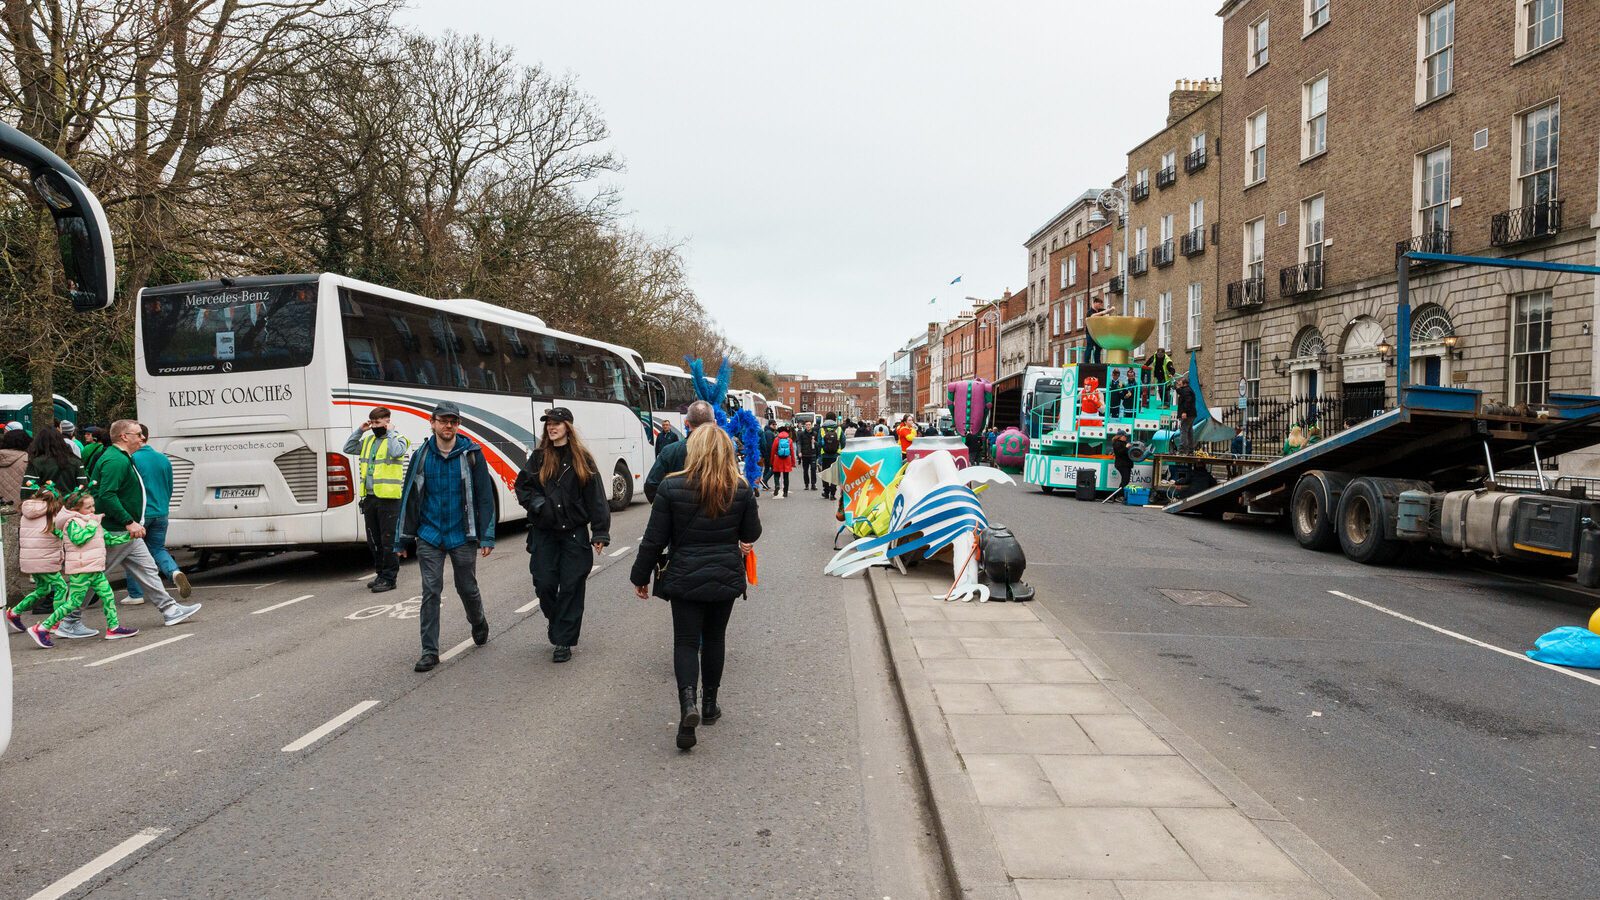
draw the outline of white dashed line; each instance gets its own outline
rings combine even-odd
[[[590,574],[591,576],[601,570],[601,565],[596,565],[592,567]]]
[[[607,555],[614,558],[622,556],[632,550],[631,544],[617,549]]]
[[[515,612],[519,614],[527,612],[539,606],[539,601],[536,599],[516,609]]]
[[[252,611],[251,615],[259,615],[309,599],[316,595],[304,595],[299,597],[266,607],[258,610]]]
[[[132,650],[105,658],[85,665],[85,667],[97,667],[148,651],[164,645],[170,644],[195,636],[192,632],[163,640]]]
[[[368,581],[376,577],[376,572],[353,579],[358,582]]]
[[[451,648],[440,655],[440,662],[447,661],[460,654],[473,645],[473,640],[469,638]]]
[[[1524,653],[1507,649],[1458,633],[1342,592],[1330,590],[1329,593],[1408,622],[1421,626],[1472,645],[1596,685],[1600,685],[1600,679],[1564,668],[1533,659]]]
[[[56,900],[66,896],[104,871],[156,839],[167,830],[162,828],[146,828],[75,870],[56,882],[33,895],[29,900]]]
[[[378,700],[367,700],[359,703],[333,719],[297,740],[282,748],[282,752],[296,752],[314,744],[330,733],[379,704]]]

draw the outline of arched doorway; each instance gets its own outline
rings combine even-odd
[[[1353,321],[1346,331],[1340,356],[1341,368],[1341,395],[1344,424],[1348,425],[1365,419],[1386,408],[1387,356],[1383,348],[1387,341],[1382,325],[1370,317],[1362,316]]]
[[[1292,356],[1288,364],[1291,375],[1291,397],[1297,400],[1316,397],[1322,390],[1321,377],[1327,355],[1325,341],[1319,329],[1314,326],[1307,326],[1297,334],[1291,347]]]
[[[1446,384],[1450,377],[1450,349],[1454,342],[1454,326],[1448,313],[1441,305],[1430,303],[1418,307],[1412,314],[1411,343],[1412,365],[1410,379],[1413,384],[1439,386]]]

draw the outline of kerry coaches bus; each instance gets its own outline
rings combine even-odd
[[[582,437],[611,481],[612,507],[618,510],[632,501],[654,456],[647,434],[650,410],[641,357],[633,350],[548,329],[540,319],[474,300],[433,300],[332,274],[241,278],[146,288],[137,299],[135,368],[139,418],[151,428],[152,446],[170,456],[174,477],[168,544],[205,549],[316,547],[365,541],[355,493],[356,458],[343,452],[346,439],[376,405],[393,410],[392,425],[417,447],[430,434],[429,415],[439,401],[453,400],[462,410],[462,431],[481,445],[496,477],[500,521],[524,517],[512,486],[538,431],[538,415],[551,406],[571,407]]]

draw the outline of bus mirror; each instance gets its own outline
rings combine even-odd
[[[39,169],[32,182],[35,192],[50,210],[55,223],[58,249],[63,267],[68,297],[75,311],[90,312],[110,308],[114,299],[114,269],[109,228],[98,200],[83,184],[52,169]]]

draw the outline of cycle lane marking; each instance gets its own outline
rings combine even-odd
[[[84,667],[97,667],[155,649],[159,647],[177,642],[194,636],[193,632],[162,640],[122,653],[111,656],[91,663],[87,663]]]
[[[153,841],[166,832],[165,828],[145,828],[62,878],[31,896],[28,900],[59,900],[122,860]]]
[[[440,655],[440,661],[445,662],[460,654],[473,645],[474,641],[470,638],[461,642]]]
[[[252,611],[251,615],[258,615],[273,611],[311,598],[315,596],[314,594],[308,594],[260,609]]]
[[[332,732],[380,704],[379,700],[366,700],[359,703],[293,742],[283,747],[281,752],[292,753],[312,746]]]
[[[1528,657],[1524,653],[1503,648],[1427,622],[1363,599],[1331,589],[1329,593],[1347,600],[1475,646],[1596,685],[1600,685],[1600,679]]]

